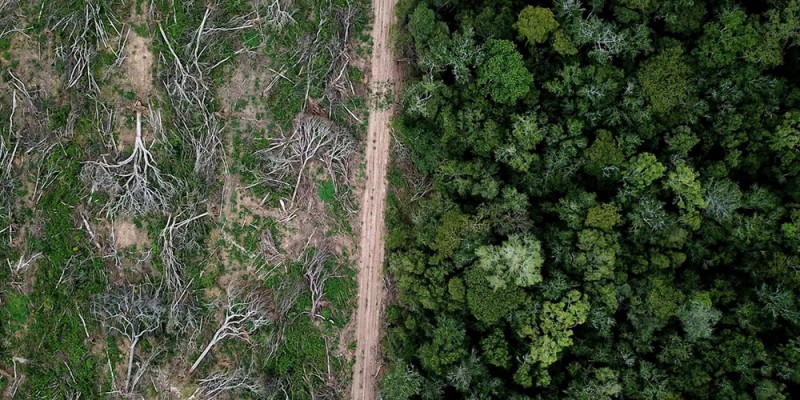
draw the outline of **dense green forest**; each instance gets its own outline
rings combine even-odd
[[[399,143],[394,150],[388,243],[393,302],[387,309],[389,331],[383,347],[388,363],[381,390],[383,399],[609,399],[783,399],[800,397],[800,84],[800,0],[776,0],[760,2],[669,0],[576,1],[466,0],[402,0],[397,45],[406,63],[406,87],[395,129]]]

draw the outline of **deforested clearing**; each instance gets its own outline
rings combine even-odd
[[[0,388],[3,398],[315,399],[349,397],[352,372],[350,334],[356,301],[357,216],[364,179],[362,165],[368,101],[363,60],[368,57],[370,6],[366,0],[81,1],[77,2],[0,0],[0,258],[9,261],[0,271]]]

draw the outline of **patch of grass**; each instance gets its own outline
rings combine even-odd
[[[136,33],[137,34],[142,37],[148,37],[150,34],[148,28],[146,24],[131,24],[132,28]]]
[[[7,320],[9,321],[10,333],[13,333],[22,328],[28,317],[28,308],[27,310],[28,297],[24,295],[16,293],[10,293],[5,299],[5,303],[2,314],[7,316]]]
[[[246,106],[247,106],[248,102],[246,99],[239,99],[233,106],[233,110],[237,112],[243,111]]]
[[[405,176],[403,172],[400,168],[396,167],[391,167],[388,173],[387,179],[391,187],[397,189],[408,190],[408,184],[406,180]]]
[[[299,383],[291,386],[292,392],[288,394],[289,398],[302,400],[310,398],[303,385],[299,384],[304,381],[307,369],[311,366],[322,369],[326,364],[326,352],[325,343],[319,330],[307,315],[298,317],[294,322],[286,328],[284,342],[276,357],[268,363],[267,371],[274,376],[288,377],[290,381]],[[335,357],[330,360],[338,367],[338,361]],[[324,382],[317,382],[317,384],[324,384]]]
[[[135,91],[130,91],[120,90],[119,93],[124,99],[131,101],[135,99],[136,98],[136,94]]]
[[[116,341],[112,335],[108,335],[106,338],[106,352],[108,359],[112,366],[112,367],[118,365],[123,359],[122,354],[116,342]]]
[[[348,268],[342,277],[333,278],[326,281],[325,292],[325,298],[330,302],[330,306],[323,309],[323,315],[333,321],[334,325],[339,328],[344,327],[349,319],[351,306],[350,302],[354,297],[357,287],[354,270]]]
[[[336,190],[333,182],[329,180],[326,180],[319,183],[317,192],[322,201],[328,204],[332,204],[334,202],[336,194]]]
[[[97,330],[90,318],[81,319],[81,313],[86,314],[93,296],[103,291],[107,284],[105,277],[103,259],[95,259],[83,232],[75,229],[73,212],[76,204],[80,201],[78,188],[82,187],[78,179],[78,175],[84,155],[81,147],[73,143],[63,147],[46,160],[42,167],[46,171],[56,171],[56,177],[44,193],[37,207],[43,222],[42,238],[32,237],[28,239],[31,250],[43,253],[34,278],[34,287],[27,308],[27,335],[11,345],[32,362],[24,370],[28,379],[18,394],[24,398],[64,398],[69,393],[82,392],[86,397],[95,398],[100,396],[98,361],[89,349],[90,342],[86,341],[85,332]],[[11,313],[17,321],[23,319],[22,299],[15,299]]]
[[[261,36],[257,30],[250,28],[243,30],[241,35],[244,46],[252,50],[255,49],[261,45]]]

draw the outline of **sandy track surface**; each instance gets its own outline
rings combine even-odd
[[[358,280],[358,305],[356,313],[356,337],[357,343],[355,364],[352,385],[352,400],[373,400],[377,398],[377,375],[381,363],[380,358],[381,320],[384,293],[382,269],[384,258],[384,216],[387,185],[386,178],[390,138],[389,125],[393,110],[379,105],[371,110],[369,115],[366,154],[366,185],[361,204],[360,250]],[[390,87],[396,92],[398,79],[396,65],[391,51],[389,35],[390,30],[395,21],[394,10],[397,0],[373,0],[374,18],[372,36],[373,42],[370,85],[372,94]]]

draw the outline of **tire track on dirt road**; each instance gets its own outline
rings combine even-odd
[[[356,314],[356,354],[352,385],[352,400],[373,400],[377,398],[377,376],[381,362],[380,357],[381,320],[384,293],[382,268],[384,259],[384,217],[387,186],[386,173],[389,155],[390,130],[389,125],[393,112],[392,108],[378,104],[370,109],[366,147],[366,186],[362,197],[360,220],[361,230],[358,281],[358,304]],[[373,46],[372,50],[370,87],[373,94],[390,88],[397,94],[398,76],[395,61],[392,55],[389,33],[395,21],[395,6],[398,0],[372,0],[374,16],[372,34]]]

